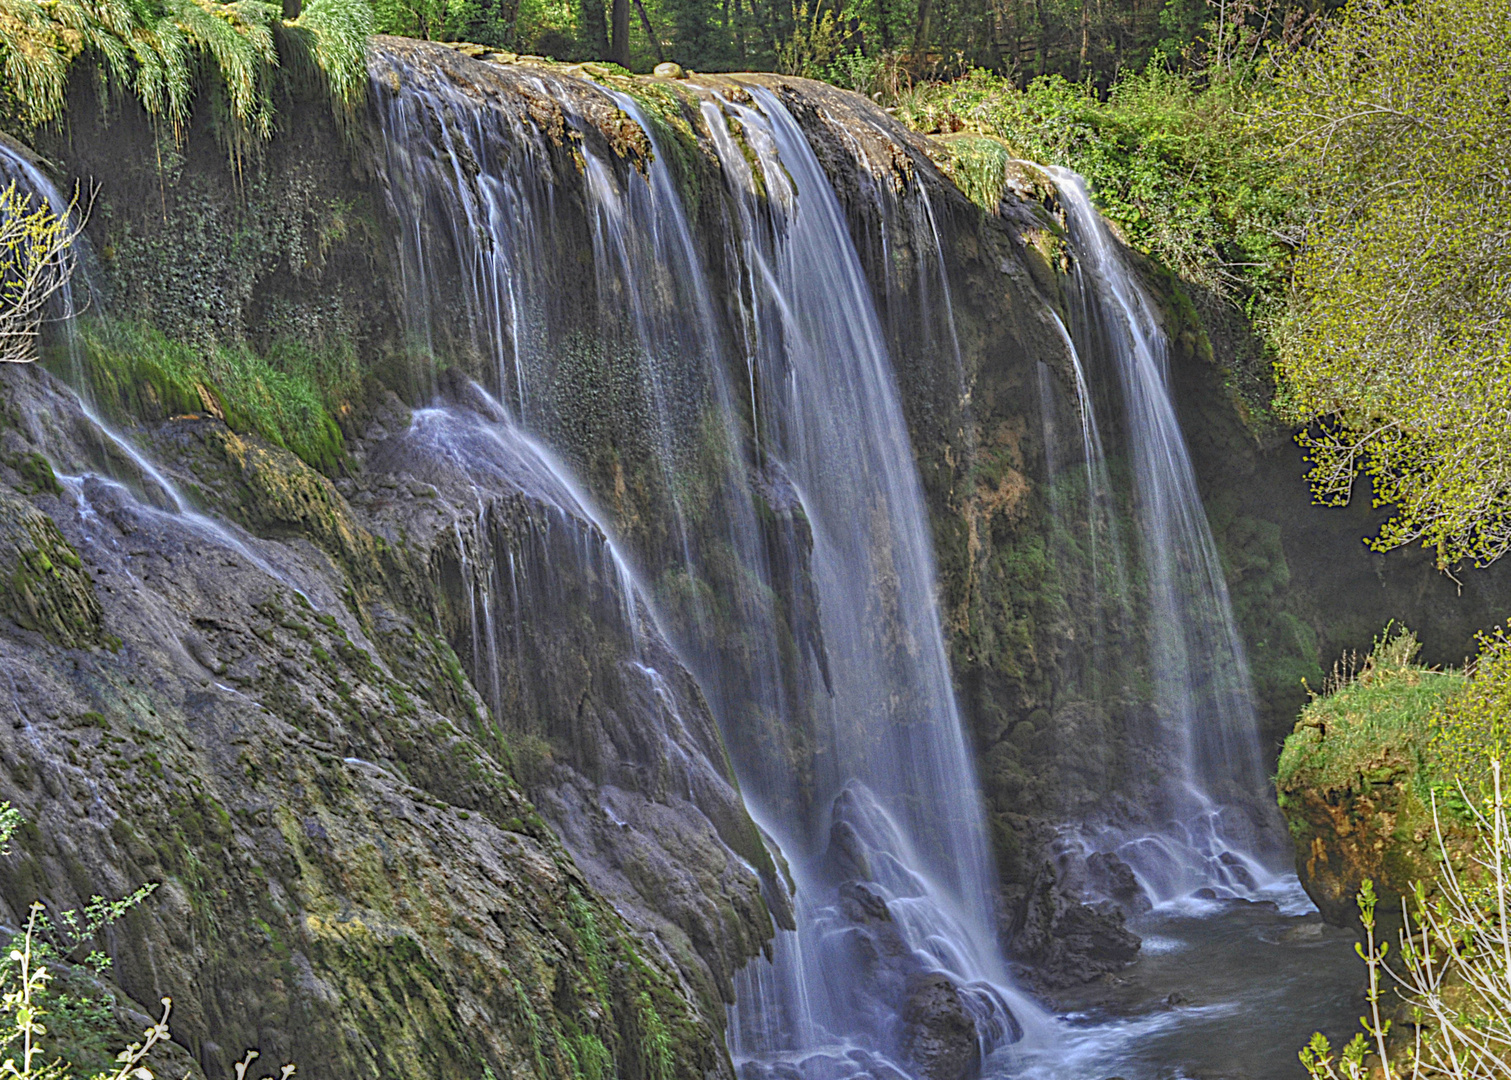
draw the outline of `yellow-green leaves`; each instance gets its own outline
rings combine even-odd
[[[1288,311],[1277,332],[1282,411],[1304,425],[1314,493],[1324,503],[1342,504],[1359,474],[1372,478],[1378,503],[1392,505],[1396,514],[1370,543],[1380,550],[1419,541],[1436,550],[1440,564],[1492,562],[1511,548],[1511,127],[1505,113],[1511,81],[1511,0],[1418,0],[1413,4],[1353,0],[1313,49],[1298,51],[1282,65],[1274,96],[1260,105],[1255,120],[1279,148],[1288,183],[1307,212]]]
[[[312,0],[298,19],[284,23],[280,4],[253,0],[0,0],[0,70],[5,88],[0,101],[23,129],[31,129],[59,118],[64,108],[68,74],[73,61],[86,54],[97,62],[103,75],[135,96],[151,117],[179,129],[187,122],[198,67],[202,58],[219,79],[233,117],[248,131],[264,139],[273,133],[272,70],[290,58],[279,54],[279,42],[286,41],[324,75],[335,100],[347,108],[357,103],[365,90],[365,56],[374,20],[366,0]]]
[[[82,227],[83,214],[66,213],[59,217],[46,202],[18,190],[14,181],[0,193],[0,362],[21,363],[34,359],[34,343],[50,299],[68,283],[75,263],[72,242]]]

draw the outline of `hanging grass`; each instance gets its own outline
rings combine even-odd
[[[255,137],[266,138],[273,132],[272,71],[286,62],[310,66],[321,74],[335,103],[349,110],[361,100],[366,85],[365,56],[374,21],[367,0],[310,0],[297,19],[283,20],[281,4],[249,0],[0,0],[0,124],[29,132],[62,116],[71,66],[82,57],[94,61],[104,86],[134,96],[152,118],[180,133],[188,122],[197,75],[204,71],[218,78],[235,121]]]

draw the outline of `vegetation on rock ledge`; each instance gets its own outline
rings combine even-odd
[[[59,119],[65,107],[70,70],[81,57],[93,61],[102,90],[115,89],[137,99],[151,117],[180,132],[188,120],[192,101],[205,73],[214,73],[214,86],[234,120],[259,137],[270,137],[273,127],[272,72],[283,63],[307,64],[324,77],[335,100],[349,107],[361,99],[366,87],[365,59],[373,18],[365,0],[310,0],[297,18],[284,20],[282,6],[262,0],[134,0],[0,0],[0,127],[26,132]]]
[[[342,470],[345,451],[343,433],[333,417],[359,391],[361,378],[350,341],[319,350],[291,341],[277,342],[263,355],[244,345],[201,350],[169,339],[150,325],[112,320],[94,320],[81,325],[83,379],[99,406],[109,415],[121,419],[155,421],[182,414],[209,413],[222,417],[234,432],[256,432],[275,445],[290,450],[316,469],[331,475]]]

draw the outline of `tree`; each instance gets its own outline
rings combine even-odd
[[[69,282],[76,262],[74,241],[82,231],[86,214],[80,211],[78,199],[62,214],[56,214],[46,201],[20,191],[14,181],[0,193],[0,362],[21,363],[35,359],[35,341],[50,302]]]
[[[1504,111],[1511,91],[1511,0],[1355,0],[1323,30],[1315,48],[1293,52],[1280,66],[1275,93],[1256,110],[1256,122],[1273,144],[1302,213],[1289,307],[1276,329],[1281,414],[1304,426],[1313,492],[1321,503],[1344,504],[1360,474],[1371,478],[1378,505],[1391,505],[1394,516],[1369,543],[1379,551],[1418,541],[1434,549],[1444,570],[1465,559],[1487,565],[1511,550],[1511,128]]]

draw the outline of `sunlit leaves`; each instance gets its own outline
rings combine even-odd
[[[248,131],[265,139],[274,128],[270,75],[281,63],[275,31],[282,25],[289,31],[283,38],[306,52],[308,61],[324,75],[335,100],[348,107],[359,101],[366,86],[365,55],[374,20],[366,0],[313,0],[296,20],[283,24],[281,4],[253,0],[0,0],[0,64],[9,108],[20,127],[30,129],[57,119],[63,113],[69,70],[79,57],[92,57],[106,78],[136,96],[150,116],[178,130],[187,122],[196,79],[202,59],[218,79],[233,117]]]
[[[0,193],[0,363],[22,363],[34,359],[34,342],[51,298],[68,283],[75,261],[73,241],[82,229],[85,213],[76,201],[60,215],[44,201],[23,192],[13,182]],[[8,811],[0,812],[1,831]]]
[[[1257,123],[1274,137],[1299,205],[1307,208],[1289,312],[1278,333],[1283,407],[1294,420],[1312,425],[1303,439],[1313,468],[1309,478],[1321,502],[1345,503],[1357,474],[1370,475],[1380,504],[1391,504],[1396,514],[1371,543],[1380,550],[1419,541],[1435,549],[1441,565],[1493,562],[1511,548],[1511,130],[1506,111],[1511,88],[1511,0],[1421,0],[1411,5],[1355,0],[1314,49],[1296,52],[1282,67],[1276,96],[1260,106]]]

